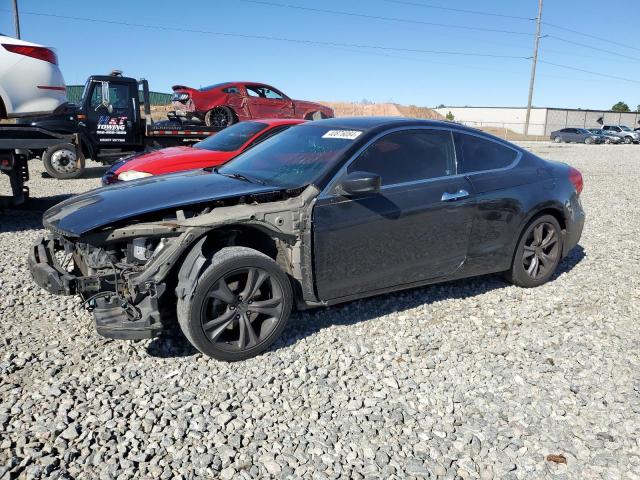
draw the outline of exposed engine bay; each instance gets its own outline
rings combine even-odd
[[[136,219],[119,222],[76,237],[45,223],[49,231],[42,241],[34,246],[29,257],[29,266],[36,281],[52,294],[81,295],[86,306],[94,315],[98,332],[110,338],[149,338],[157,335],[175,320],[175,296],[192,295],[198,273],[212,252],[229,245],[258,246],[264,251],[271,251],[273,257],[289,276],[310,305],[316,303],[309,264],[304,258],[310,259],[310,212],[318,191],[313,185],[301,189],[272,192],[226,199],[192,208],[152,213]]]

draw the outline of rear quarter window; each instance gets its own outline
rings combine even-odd
[[[466,134],[457,132],[455,136],[455,140],[462,157],[461,169],[459,165],[459,173],[470,173],[505,168],[509,166],[515,161],[518,156],[518,151],[494,141],[473,135]]]

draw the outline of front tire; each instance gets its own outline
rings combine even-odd
[[[561,259],[563,243],[562,230],[556,218],[551,215],[542,215],[531,220],[523,232],[517,246],[513,259],[511,269],[504,274],[508,281],[520,287],[529,288],[540,286],[548,281],[554,274]]]
[[[225,128],[235,123],[236,122],[236,118],[233,112],[229,107],[223,106],[218,106],[208,111],[205,115],[204,120],[206,125],[209,126]]]
[[[556,143],[562,143],[562,138],[559,136],[557,136],[552,140]]]
[[[624,139],[624,143],[627,144],[632,144],[633,142],[633,138],[631,137],[625,137]]]
[[[218,360],[227,361],[237,361],[253,357],[268,348],[284,329],[289,318],[293,302],[293,293],[288,277],[274,260],[258,251],[244,247],[227,247],[216,252],[210,260],[209,266],[197,277],[194,293],[178,300],[178,322],[185,336],[199,351]]]
[[[586,139],[585,137],[584,143],[589,145],[594,143],[594,139],[590,138],[592,137],[587,137]]]
[[[85,167],[85,160],[83,155],[77,151],[75,145],[69,143],[65,143],[50,147],[44,152],[42,159],[47,173],[53,177],[59,179],[71,179],[80,177],[84,171]]]

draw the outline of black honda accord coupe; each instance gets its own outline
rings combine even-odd
[[[379,117],[322,120],[296,126],[255,146],[222,167],[155,177],[97,189],[64,201],[44,214],[45,235],[31,250],[28,261],[34,281],[53,294],[80,295],[94,315],[97,331],[104,336],[125,339],[150,338],[178,322],[187,339],[203,353],[228,362],[254,356],[268,347],[280,335],[293,309],[327,306],[359,298],[455,279],[499,272],[520,287],[536,287],[551,279],[562,258],[579,242],[585,218],[580,199],[583,183],[581,173],[566,164],[546,161],[517,146],[480,131],[445,122]]]

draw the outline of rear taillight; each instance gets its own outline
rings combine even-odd
[[[54,51],[45,47],[23,45],[7,44],[1,44],[6,50],[14,53],[23,55],[45,61],[57,65],[58,63],[57,57]]]
[[[188,101],[190,97],[188,93],[178,92],[180,93],[174,93],[174,95],[172,97],[172,101],[184,102]]]
[[[569,180],[573,185],[578,195],[582,192],[584,184],[583,179],[581,172],[576,169],[572,167],[569,167]]]

